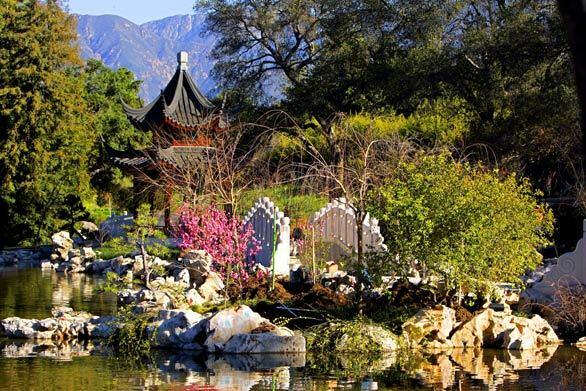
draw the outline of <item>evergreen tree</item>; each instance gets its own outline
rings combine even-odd
[[[87,194],[89,181],[87,165],[89,153],[94,141],[92,117],[88,115],[83,96],[83,80],[77,76],[76,68],[82,65],[75,42],[77,37],[74,17],[64,12],[55,0],[42,1],[0,0],[0,217],[3,223],[0,229],[0,245],[39,244],[65,223],[57,217],[67,206],[65,201],[68,196]]]
[[[90,157],[91,184],[98,193],[98,202],[104,199],[106,194],[110,195],[115,205],[124,209],[130,208],[132,199],[132,180],[118,168],[112,165],[104,147],[104,143],[115,150],[125,150],[129,148],[142,149],[150,143],[151,134],[138,130],[130,123],[122,107],[121,100],[135,107],[140,107],[142,103],[138,96],[141,81],[137,80],[132,72],[124,68],[114,70],[109,68],[98,60],[89,59],[84,69],[83,75],[85,88],[84,97],[90,111],[95,118],[93,130],[97,136],[96,145]]]

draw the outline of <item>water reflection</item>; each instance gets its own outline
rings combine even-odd
[[[94,293],[94,289],[105,281],[100,277],[81,274],[66,274],[35,268],[0,267],[0,319],[13,316],[17,316],[25,318],[44,318],[50,316],[50,309],[56,306],[67,306],[79,310],[87,311],[97,315],[110,314],[116,311],[116,299],[114,295],[106,293]]]
[[[458,349],[442,352],[411,354],[398,353],[376,358],[360,355],[315,357],[310,355],[205,356],[163,351],[156,352],[153,361],[140,368],[129,367],[113,356],[102,343],[73,341],[69,343],[18,341],[0,340],[0,390],[31,390],[68,389],[105,390],[160,389],[307,390],[414,389],[478,390],[493,389],[522,390],[544,390],[561,389],[586,390],[586,351],[568,347],[552,348],[540,351],[521,351]],[[64,305],[98,314],[113,313],[117,307],[114,295],[95,294],[94,287],[102,283],[101,279],[83,275],[66,275],[35,269],[0,268],[0,318],[15,316],[30,318],[48,318],[52,307]]]
[[[10,365],[11,360],[20,362],[24,359],[37,358],[32,361],[33,367],[40,366],[53,369],[40,371],[38,376],[45,376],[53,371],[63,371],[69,367],[58,366],[59,362],[70,361],[69,365],[86,370],[89,376],[98,376],[96,370],[109,378],[118,379],[117,384],[123,384],[126,388],[155,389],[179,386],[194,390],[199,388],[229,390],[273,389],[384,389],[388,386],[410,385],[436,389],[581,389],[586,375],[586,352],[567,347],[555,348],[539,351],[514,351],[471,349],[461,349],[435,354],[416,354],[409,358],[388,356],[371,364],[370,371],[366,371],[359,377],[333,376],[327,373],[316,373],[307,366],[305,354],[283,355],[241,355],[209,356],[157,351],[152,362],[140,370],[121,367],[109,354],[107,347],[99,344],[75,342],[59,344],[50,342],[36,343],[21,341],[0,341],[0,388],[16,386],[3,375],[9,370],[17,377],[28,377],[27,367],[19,369],[19,365]],[[397,382],[396,371],[400,371],[411,383]]]
[[[537,369],[553,358],[558,346],[552,346],[545,350],[537,351],[522,351],[482,349],[455,349],[449,352],[434,354],[419,361],[419,365],[412,369],[417,377],[425,384],[445,389],[454,387],[459,380],[459,374],[464,374],[472,379],[480,381],[490,389],[497,389],[500,385],[518,381],[522,370]]]

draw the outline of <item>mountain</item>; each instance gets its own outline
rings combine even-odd
[[[125,67],[131,70],[143,82],[140,95],[144,100],[154,99],[174,74],[177,64],[176,56],[179,51],[189,52],[189,71],[200,88],[209,97],[214,95],[215,84],[210,74],[214,63],[209,54],[215,43],[215,37],[208,35],[202,36],[204,15],[194,15],[177,15],[139,25],[119,16],[113,15],[92,16],[88,15],[77,15],[78,23],[79,44],[83,58],[96,58],[113,68]]]

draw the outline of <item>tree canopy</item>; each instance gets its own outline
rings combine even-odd
[[[206,11],[208,28],[219,37],[213,52],[217,61],[214,71],[228,89],[239,90],[276,83],[267,76],[278,74],[284,79],[282,101],[278,106],[299,119],[316,118],[325,134],[334,113],[393,112],[409,117],[426,101],[458,101],[470,117],[469,130],[459,148],[483,144],[490,152],[491,158],[524,172],[548,195],[568,194],[569,184],[576,181],[575,168],[580,151],[577,99],[568,46],[555,0],[516,0],[508,1],[484,0],[424,1],[404,0],[385,2],[366,0],[329,2],[301,1],[237,1],[209,0],[196,3],[196,7]]]
[[[90,131],[92,118],[88,115],[85,101],[78,98],[83,95],[82,79],[75,76],[75,72],[82,64],[75,44],[76,36],[74,18],[63,11],[55,1],[33,1],[1,0],[0,5],[0,155],[0,211],[3,222],[0,237],[10,245],[27,240],[38,243],[56,227],[59,210],[67,206],[64,201],[70,195],[79,196],[88,191],[88,155],[94,140],[94,134]]]

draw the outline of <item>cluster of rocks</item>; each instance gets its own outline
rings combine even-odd
[[[136,289],[124,289],[118,292],[118,303],[124,305],[133,305],[134,313],[143,313],[161,309],[178,309],[207,304],[219,304],[225,300],[223,294],[225,287],[223,280],[218,274],[211,270],[212,258],[206,251],[190,251],[176,263],[172,263],[155,258],[152,262],[165,267],[170,275],[165,277],[157,277],[149,282],[149,288]],[[142,271],[142,257],[137,256],[135,260],[121,257],[111,261],[110,266],[102,272],[113,271],[118,274],[131,276]],[[103,261],[97,263],[103,264]]]
[[[0,322],[0,334],[10,338],[18,338],[34,340],[55,340],[59,341],[80,340],[84,340],[98,338],[108,338],[115,330],[116,326],[115,319],[109,316],[105,317],[93,316],[87,312],[77,311],[67,307],[59,307],[52,310],[52,317],[40,320],[34,319],[24,319],[17,317],[6,318]]]
[[[203,315],[190,310],[161,310],[147,329],[156,346],[160,347],[196,351],[219,352],[235,354],[272,353],[294,353],[305,352],[305,340],[303,336],[287,328],[275,325],[246,306],[226,309],[213,314]],[[121,325],[118,319],[111,316],[99,317],[83,312],[76,312],[69,308],[57,308],[52,311],[53,317],[41,320],[14,317],[5,319],[0,322],[0,334],[7,337],[34,340],[65,340],[63,341],[109,338]]]
[[[49,257],[41,262],[41,268],[46,269],[55,269],[60,272],[77,273],[85,272],[92,262],[96,260],[96,255],[93,249],[89,247],[74,248],[74,242],[67,231],[62,231],[52,235],[52,252]]]
[[[457,322],[456,313],[453,309],[443,306],[421,310],[403,324],[403,336],[410,346],[434,349],[469,347],[491,347],[517,350],[540,349],[561,343],[554,331],[547,321],[537,315],[527,318],[513,315],[508,306],[504,306],[503,311],[496,311],[491,308],[485,309],[467,321]]]
[[[85,270],[88,273],[106,275],[111,272],[121,276],[131,276],[143,274],[145,264],[142,255],[133,255],[131,256],[119,256],[108,260],[100,259],[96,259],[88,263]],[[149,269],[158,268],[156,269],[165,270],[172,265],[170,261],[163,260],[158,257],[147,256],[146,264]]]
[[[346,271],[337,270],[325,273],[320,276],[320,280],[323,286],[331,289],[337,293],[349,296],[353,295],[355,293],[357,280],[355,276],[349,275]]]
[[[0,266],[11,266],[15,265],[20,264],[38,265],[41,260],[45,257],[49,250],[44,247],[42,247],[37,250],[23,248],[7,250],[0,251]]]
[[[221,352],[235,354],[270,353],[286,353],[305,352],[305,340],[303,336],[284,327],[278,327],[246,306],[240,306],[223,310],[211,315],[202,315],[189,310],[161,310],[157,321],[152,324],[149,329],[155,335],[157,343],[160,347],[179,348],[185,350],[204,350],[210,352]]]

